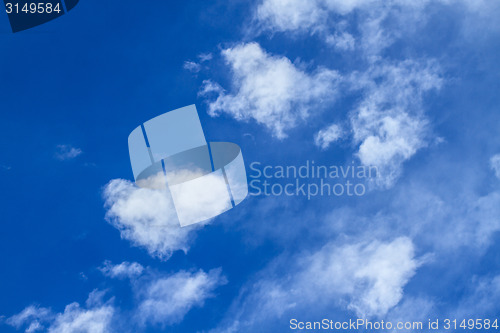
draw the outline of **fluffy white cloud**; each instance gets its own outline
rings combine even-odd
[[[402,299],[404,287],[414,274],[421,263],[415,256],[413,243],[409,238],[401,237],[389,242],[371,241],[341,245],[331,242],[312,254],[296,256],[285,260],[286,264],[282,267],[280,264],[272,265],[260,274],[262,278],[254,284],[247,287],[250,291],[244,294],[242,298],[234,304],[225,321],[213,332],[250,332],[260,327],[264,322],[268,324],[274,320],[279,320],[288,312],[307,314],[308,309],[313,306],[316,314],[326,309],[331,313],[333,306],[351,310],[361,317],[383,316]],[[289,262],[297,263],[290,267]]]
[[[193,273],[182,271],[170,276],[164,277],[160,276],[152,280],[148,284],[144,285],[138,290],[140,303],[136,312],[137,320],[143,325],[149,324],[158,325],[165,325],[174,324],[180,322],[189,311],[194,307],[201,307],[208,298],[214,297],[214,289],[219,286],[226,283],[226,279],[221,274],[221,269],[214,269],[207,273],[201,270]]]
[[[270,129],[276,137],[281,139],[286,137],[286,131],[296,126],[299,121],[307,118],[312,109],[319,107],[324,100],[332,100],[336,95],[336,88],[340,77],[337,72],[322,68],[317,69],[314,73],[309,74],[298,68],[287,58],[268,54],[256,43],[247,43],[223,50],[222,54],[227,64],[231,67],[232,79],[232,91],[228,94],[217,84],[210,81],[205,81],[203,90],[199,93],[204,96],[215,93],[218,97],[209,104],[209,115],[216,116],[224,112],[239,120],[254,120]]]
[[[314,285],[311,297],[316,298],[329,294],[347,296],[348,300],[348,307],[354,310],[360,317],[368,317],[385,315],[389,309],[396,305],[401,300],[403,293],[403,287],[414,274],[419,265],[419,261],[414,258],[414,246],[410,239],[402,237],[388,243],[374,241],[367,244],[362,243],[340,247],[333,244],[329,244],[316,253],[305,259],[303,269],[296,284],[297,288],[308,283]]]
[[[439,67],[432,63],[421,64],[413,61],[405,61],[395,64],[379,63],[369,71],[361,74],[356,73],[351,77],[353,89],[361,89],[364,93],[364,98],[352,113],[350,119],[354,142],[359,145],[358,157],[363,164],[377,166],[379,173],[376,184],[384,187],[390,187],[400,175],[402,164],[428,143],[426,139],[428,122],[423,114],[422,103],[424,94],[434,89],[439,89],[443,83],[439,75]]]
[[[31,306],[25,308],[22,312],[7,319],[6,323],[18,329],[22,327],[26,327],[25,332],[45,331],[49,333],[112,333],[111,324],[115,309],[111,304],[112,300],[105,303],[102,302],[103,293],[94,291],[89,296],[86,308],[82,308],[78,303],[73,303],[66,306],[64,312],[55,314],[50,309]]]
[[[316,146],[317,146],[324,150],[328,148],[330,144],[340,139],[342,135],[342,130],[340,126],[336,124],[333,124],[317,132],[314,139]]]
[[[83,152],[80,148],[76,148],[71,146],[72,145],[57,145],[57,150],[55,154],[55,157],[60,160],[68,160],[73,159],[82,154]]]
[[[114,179],[105,186],[103,193],[107,210],[106,219],[120,231],[121,237],[130,241],[135,245],[146,248],[151,255],[166,260],[177,250],[187,252],[193,231],[203,224],[184,227],[180,227],[175,208],[172,202],[165,191],[143,188],[139,188],[129,181],[120,179]]]
[[[500,179],[500,154],[495,154],[497,155],[492,156],[490,160],[490,164],[492,169],[495,173],[496,177]]]
[[[99,268],[100,270],[105,276],[113,278],[135,278],[141,275],[144,271],[144,267],[140,264],[136,262],[123,262],[120,264],[114,265],[109,261],[105,261],[103,267]]]

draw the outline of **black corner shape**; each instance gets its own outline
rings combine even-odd
[[[61,16],[72,9],[78,4],[79,0],[4,0],[6,10],[12,30],[14,33],[38,26]]]

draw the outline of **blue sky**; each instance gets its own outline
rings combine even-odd
[[[392,1],[358,0],[296,0],[159,2],[139,4],[133,1],[105,2],[85,0],[66,15],[38,27],[12,35],[6,15],[0,15],[1,61],[1,140],[0,325],[3,332],[289,332],[289,319],[307,320],[365,318],[397,322],[433,319],[497,318],[500,313],[500,233],[500,87],[498,3],[484,0]],[[357,197],[250,196],[235,208],[205,224],[181,229],[168,217],[171,212],[156,192],[135,188],[126,139],[134,127],[162,113],[195,103],[208,141],[232,141],[241,147],[249,176],[249,164],[299,166],[310,160],[323,165],[375,165],[380,172],[377,178],[366,181],[367,194]],[[154,222],[164,226],[157,229],[147,226]]]

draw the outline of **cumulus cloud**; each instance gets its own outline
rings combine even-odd
[[[401,173],[402,164],[413,156],[418,150],[427,145],[428,122],[424,115],[422,103],[424,94],[432,90],[441,88],[442,83],[438,66],[431,62],[422,64],[418,62],[408,60],[395,64],[381,63],[365,73],[354,73],[352,77],[352,88],[363,90],[364,97],[355,110],[351,113],[350,120],[353,133],[354,143],[360,145],[357,155],[363,164],[377,166],[379,173],[376,184],[384,188],[392,186]]]
[[[56,158],[62,161],[64,160],[68,160],[73,159],[82,154],[84,152],[79,148],[73,147],[70,145],[58,145],[57,148],[55,155]]]
[[[490,165],[496,176],[496,177],[500,179],[500,154],[495,154],[497,155],[492,156],[490,160]]]
[[[193,231],[202,225],[202,223],[192,226],[180,227],[175,208],[171,199],[165,191],[137,187],[129,181],[121,179],[114,179],[105,186],[103,193],[107,210],[106,217],[107,221],[119,230],[122,238],[129,240],[135,245],[146,248],[150,255],[166,260],[171,256],[174,251],[180,250],[187,252],[189,248],[189,244],[193,237]]]
[[[148,283],[144,285],[138,290],[140,302],[136,314],[137,320],[143,325],[149,324],[156,325],[169,325],[181,322],[184,317],[192,308],[203,306],[206,299],[216,296],[213,293],[215,288],[226,283],[226,279],[222,275],[220,269],[214,269],[207,273],[201,270],[197,272],[190,272],[182,271],[170,276],[158,276]]]
[[[319,107],[323,101],[333,100],[336,94],[336,88],[340,77],[337,72],[319,67],[314,73],[310,74],[296,67],[288,58],[268,54],[256,43],[247,43],[223,50],[222,54],[227,64],[231,69],[231,92],[227,93],[221,86],[211,81],[205,81],[200,95],[208,97],[212,94],[216,94],[216,99],[208,103],[208,111],[211,116],[215,116],[226,113],[238,120],[254,120],[271,130],[274,136],[280,139],[285,139],[287,130],[295,127],[299,121],[306,119],[312,110]]]
[[[367,242],[363,241],[342,245],[332,242],[311,254],[303,254],[286,261],[286,263],[295,262],[293,266],[289,265],[272,267],[265,269],[260,280],[247,288],[251,290],[234,304],[222,326],[213,331],[244,332],[253,331],[264,322],[269,323],[282,317],[287,313],[305,313],[309,307],[314,306],[316,314],[327,309],[331,314],[332,305],[355,312],[358,317],[382,316],[399,303],[403,296],[404,287],[412,277],[422,262],[416,258],[413,242],[409,238],[401,237],[387,242],[375,241]],[[281,273],[276,274],[275,269]]]
[[[126,261],[120,264],[114,265],[109,261],[105,261],[103,267],[99,268],[100,270],[105,276],[113,278],[135,278],[141,275],[144,271],[144,267],[140,264],[136,262],[131,263]]]
[[[342,134],[342,130],[340,126],[336,124],[333,124],[317,132],[314,138],[315,144],[319,147],[324,150],[328,148],[329,147],[331,143],[335,142],[341,138]]]
[[[113,332],[111,325],[112,320],[115,310],[110,301],[103,303],[101,299],[102,293],[94,292],[89,295],[87,303],[87,307],[83,308],[77,303],[72,303],[66,306],[63,313],[53,313],[50,309],[31,306],[25,308],[22,312],[7,319],[6,323],[18,329],[26,327],[25,332],[45,331],[49,333],[109,333]]]

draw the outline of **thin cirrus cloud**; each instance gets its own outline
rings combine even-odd
[[[222,51],[223,58],[231,70],[231,85],[229,93],[218,84],[209,80],[205,80],[200,95],[207,98],[209,115],[216,116],[225,113],[240,121],[253,120],[269,129],[275,138],[282,139],[287,138],[287,132],[306,119],[314,109],[319,107],[323,101],[330,101],[334,99],[336,94],[336,89],[340,76],[336,71],[320,68],[316,69],[312,74],[300,69],[285,57],[268,54],[259,44],[253,42],[240,44]],[[215,94],[215,99],[211,98]]]

